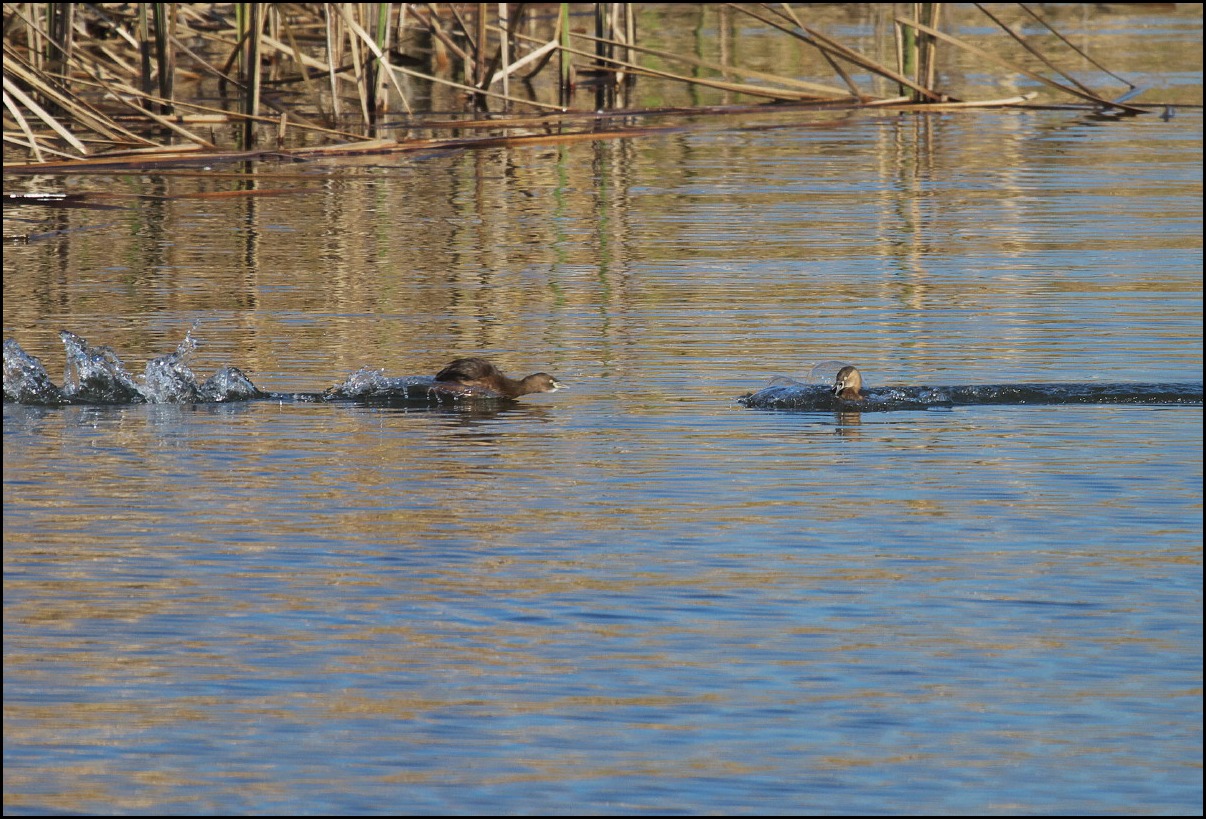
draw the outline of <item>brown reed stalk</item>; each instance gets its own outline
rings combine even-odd
[[[1018,3],[1019,7],[1034,19],[1046,28],[1072,50],[1096,68],[1133,89],[1138,87],[1122,77],[1110,71],[1103,65],[1077,46],[1057,30],[1040,15],[1024,3]]]
[[[917,91],[927,98],[937,101],[949,101],[945,95],[924,87],[897,71],[890,69],[826,36],[806,25],[800,25],[798,31],[763,15],[749,8],[735,4],[725,4],[740,11],[819,49],[824,52],[828,52],[866,70]]]
[[[851,96],[857,99],[864,99],[868,98],[861,91],[850,75],[830,53],[822,49],[818,52],[848,88]],[[773,11],[798,28],[803,28],[803,24],[790,4],[781,4],[781,6],[769,7]]]
[[[1104,99],[1094,94],[1085,92],[1076,87],[1063,84],[985,51],[971,44],[915,21],[903,18],[895,18],[901,23],[912,26],[941,40],[968,51],[985,60],[1002,66],[1070,95],[1090,101],[1106,108],[1111,108],[1135,114],[1146,113],[1144,109]]]
[[[621,68],[636,74],[666,78],[690,84],[730,91],[763,98],[796,101],[807,99],[817,99],[816,94],[729,82],[698,77],[690,77],[663,70],[627,63],[617,58],[612,58],[606,61],[610,66],[614,66],[617,70]],[[563,45],[561,50],[568,54],[591,58],[597,57],[596,53]],[[576,33],[575,37],[585,37]]]
[[[628,50],[680,62],[698,68],[704,68],[722,73],[732,74],[753,79],[760,79],[779,84],[786,87],[811,92],[819,98],[844,98],[848,96],[842,89],[800,80],[794,78],[731,65],[723,65],[699,59],[680,53],[669,52],[633,44],[623,44],[612,40],[612,45],[621,45]],[[611,62],[619,66],[636,66],[635,60],[612,58]],[[582,33],[575,33],[573,37],[593,41],[599,39]],[[684,82],[692,78],[683,77]]]
[[[1063,71],[1034,47],[1018,33],[981,3],[973,3],[973,5],[1031,54],[1045,65],[1083,92],[1093,94],[1093,90],[1080,82],[1073,76]],[[1048,26],[1052,32],[1058,34],[1054,29]],[[1132,84],[1127,83],[1132,88],[1136,87]]]

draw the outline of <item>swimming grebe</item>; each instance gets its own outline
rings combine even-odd
[[[854,366],[844,366],[837,374],[832,391],[834,395],[840,399],[852,401],[862,400],[864,396],[860,391],[862,387],[862,379],[861,374]]]
[[[532,393],[555,391],[562,386],[554,377],[546,373],[534,373],[520,380],[509,379],[493,365],[480,357],[456,359],[435,375],[436,382],[452,382],[467,386],[484,388],[498,393],[508,398],[513,398]]]

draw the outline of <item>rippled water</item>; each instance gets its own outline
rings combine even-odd
[[[562,147],[260,169],[264,188],[295,187],[294,197],[187,199],[223,178],[179,176],[56,181],[172,194],[124,213],[72,211],[69,237],[5,249],[4,330],[62,381],[61,328],[113,348],[132,373],[175,348],[197,318],[195,372],[235,365],[268,392],[322,392],[367,365],[391,377],[429,376],[458,355],[485,354],[513,375],[548,370],[568,388],[482,409],[261,401],[236,404],[4,407],[5,809],[10,812],[955,813],[1193,813],[1201,811],[1202,407],[1179,405],[977,405],[877,413],[755,410],[735,402],[780,375],[805,381],[817,361],[856,362],[870,385],[1057,383],[1201,384],[1201,116],[1103,121],[1074,112],[981,112],[934,116],[768,114],[756,119],[700,121],[671,134]]]

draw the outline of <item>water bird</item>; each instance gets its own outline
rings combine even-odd
[[[833,394],[840,399],[850,401],[858,401],[864,398],[861,391],[863,385],[861,373],[853,366],[844,366],[837,374],[832,390]]]
[[[435,375],[436,382],[456,383],[464,386],[484,388],[511,399],[527,394],[556,391],[563,385],[549,374],[540,372],[529,375],[519,380],[509,378],[489,362],[481,358],[471,357],[454,360]]]

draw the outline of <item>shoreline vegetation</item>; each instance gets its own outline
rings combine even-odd
[[[991,51],[943,31],[944,3],[915,3],[883,7],[891,21],[891,60],[875,59],[808,22],[814,8],[777,4],[700,4],[698,14],[725,15],[725,23],[760,27],[825,61],[832,76],[814,81],[658,49],[641,31],[656,4],[347,3],[343,4],[99,4],[51,3],[4,5],[5,173],[104,170],[118,168],[471,148],[619,138],[667,130],[671,116],[743,114],[756,111],[873,109],[943,111],[988,107],[1070,107],[1117,115],[1169,112],[1175,105],[1133,101],[1145,90],[1108,71],[1025,3],[995,9],[973,3],[981,21],[1012,46]],[[1000,99],[962,100],[940,88],[938,64],[943,51],[965,51],[984,71],[1024,76],[1057,96],[1044,102],[1035,91]],[[726,104],[640,108],[633,89],[645,78],[724,93]],[[1068,65],[1102,72],[1129,89],[1111,100],[1077,80]],[[1020,32],[1019,21],[1044,33],[1045,54]],[[420,99],[431,109],[438,96],[445,110],[419,111]]]

